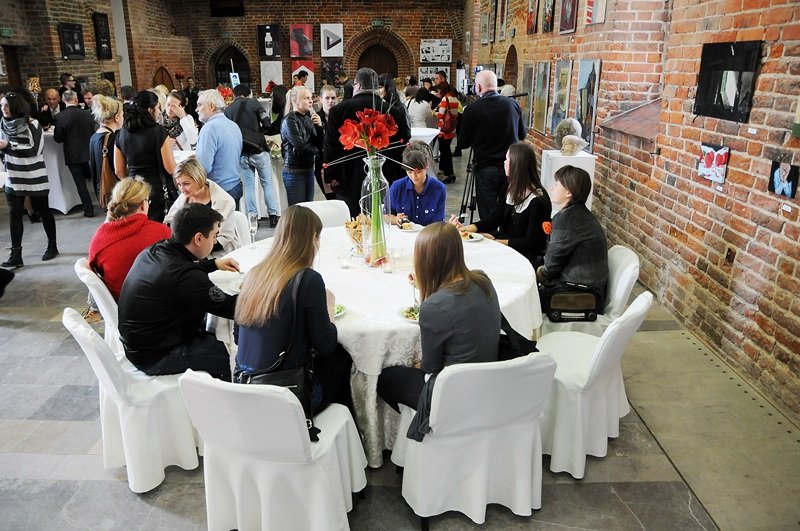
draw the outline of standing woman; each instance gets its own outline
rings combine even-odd
[[[313,355],[314,376],[321,390],[321,398],[311,405],[315,414],[332,402],[350,405],[349,374],[352,361],[349,355],[337,342],[337,329],[334,323],[335,297],[326,287],[321,275],[311,268],[319,247],[322,224],[318,216],[308,208],[295,205],[286,209],[277,227],[272,247],[268,256],[251,270],[246,277],[237,301],[235,319],[239,326],[238,347],[236,358],[236,371],[255,371],[268,369],[274,365],[281,353],[291,346],[277,370],[293,369],[310,363]],[[296,275],[300,275],[296,301],[292,301],[292,290],[287,288]]]
[[[186,112],[186,97],[182,91],[174,90],[168,94],[166,101],[166,107],[163,118],[163,125],[167,130],[169,137],[175,140],[174,149],[185,151],[193,150],[198,141],[198,129],[193,117]]]
[[[111,196],[113,188],[117,181],[116,176],[113,183],[103,182],[102,175],[106,164],[112,175],[114,174],[114,148],[117,131],[123,126],[123,114],[122,103],[117,99],[98,94],[92,98],[92,113],[99,126],[95,133],[89,139],[89,166],[93,182],[99,183],[99,199],[101,207],[106,208]]]
[[[49,183],[43,157],[43,146],[42,129],[37,120],[30,118],[30,105],[20,92],[8,92],[0,101],[2,116],[0,120],[0,150],[4,155],[8,177],[4,189],[9,207],[10,228],[12,248],[10,258],[0,265],[5,268],[18,268],[23,266],[22,249],[24,202],[25,196],[30,196],[33,208],[40,216],[48,241],[47,249],[42,256],[43,261],[51,260],[59,254],[57,247],[55,222],[48,203]]]
[[[320,157],[320,151],[316,145],[316,137],[321,134],[322,123],[320,117],[312,110],[313,101],[311,92],[303,86],[296,86],[290,92],[285,115],[281,126],[282,152],[284,160],[282,175],[286,191],[289,206],[302,202],[313,201],[314,197],[314,173],[315,157]]]
[[[322,125],[321,129],[317,128],[316,146],[320,153],[322,153],[325,129],[330,110],[333,106],[337,104],[337,95],[336,88],[330,85],[323,85],[320,91],[320,96],[321,108],[318,114],[321,120]],[[315,178],[319,187],[323,192],[327,200],[335,199],[336,195],[332,191],[329,184],[325,183],[322,177],[322,156],[315,157]]]
[[[458,120],[458,110],[459,104],[455,89],[450,85],[444,82],[439,85],[439,95],[441,99],[435,112],[437,118],[440,131],[438,135],[440,156],[439,161],[439,168],[440,172],[443,176],[442,181],[446,184],[455,182],[456,178],[453,167],[452,154],[450,147],[453,139],[456,133],[456,124]],[[450,129],[446,125],[451,125]]]
[[[150,91],[143,91],[138,93],[131,104],[124,107],[124,124],[117,134],[114,153],[115,174],[121,179],[128,175],[141,176],[152,187],[148,215],[149,219],[160,222],[164,219],[166,203],[177,195],[174,185],[170,176],[176,167],[172,149],[172,144],[165,128],[157,123],[159,101],[157,95]]]

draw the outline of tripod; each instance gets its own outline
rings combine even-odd
[[[474,149],[470,149],[469,159],[467,164],[467,168],[465,184],[463,191],[459,214],[459,221],[464,224],[467,207],[470,211],[469,225],[473,223],[474,213],[476,209],[476,204],[475,181],[473,166],[473,159]]]

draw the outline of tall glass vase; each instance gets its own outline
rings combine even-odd
[[[372,267],[378,267],[386,261],[388,256],[386,235],[388,231],[388,215],[391,213],[388,182],[383,174],[382,168],[386,158],[380,155],[374,155],[364,158],[366,175],[361,188],[360,208],[366,219],[366,223],[362,227],[362,237],[365,261]]]

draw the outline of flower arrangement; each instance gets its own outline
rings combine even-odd
[[[277,86],[275,82],[272,80],[271,79],[265,87],[264,92],[267,94],[271,94],[272,89],[276,86]]]
[[[398,127],[391,115],[384,114],[374,109],[365,109],[356,113],[358,120],[347,119],[339,129],[340,135],[340,141],[346,150],[351,150],[357,147],[364,149],[369,157],[374,157],[380,149],[388,147],[390,142],[390,137],[397,133]]]
[[[218,85],[217,90],[224,99],[226,106],[233,102],[234,98],[233,90],[229,87],[221,86],[223,85]]]
[[[187,76],[184,70],[179,68],[175,70],[175,78],[179,80],[184,80]]]

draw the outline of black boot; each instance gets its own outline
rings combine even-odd
[[[32,224],[35,223],[40,222],[40,217],[38,213],[34,212],[30,212],[26,215],[28,215],[29,219]]]
[[[55,240],[49,240],[48,245],[46,250],[42,256],[42,261],[47,261],[53,259],[58,256],[59,252],[57,248]]]
[[[12,247],[10,256],[8,260],[0,264],[1,267],[6,268],[18,268],[23,266],[22,253],[21,255],[22,247]]]
[[[4,293],[6,287],[13,279],[15,275],[14,272],[9,270],[0,268],[0,297],[2,297]]]

